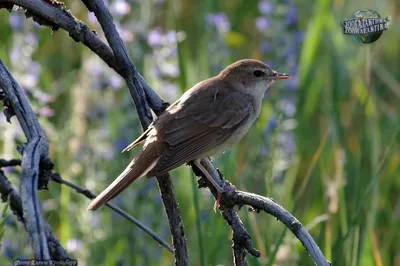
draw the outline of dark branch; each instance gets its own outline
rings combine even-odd
[[[29,234],[35,259],[47,260],[50,258],[46,237],[43,218],[41,214],[38,196],[37,194],[39,186],[40,164],[48,166],[48,169],[52,167],[51,161],[48,157],[48,142],[44,132],[39,124],[33,111],[19,86],[6,68],[0,59],[0,87],[5,95],[5,101],[8,108],[13,110],[18,119],[28,141],[23,150],[21,184],[21,196],[23,208],[23,215],[26,228]]]
[[[76,18],[67,10],[58,8],[49,4],[44,1],[16,0],[6,1],[0,0],[0,2],[4,1],[4,3],[13,3],[27,10],[40,17],[57,25],[61,28],[68,32],[71,37],[76,41],[82,43],[90,49],[96,54],[111,68],[123,77],[125,77],[126,71],[126,67],[117,63],[117,60],[115,59],[113,50],[106,44],[86,25]],[[145,92],[147,101],[153,111],[157,114],[161,113],[164,110],[167,103],[161,99],[139,74],[139,78]],[[87,4],[91,4],[88,0]],[[130,87],[131,94],[133,92]]]
[[[21,165],[21,161],[20,159],[16,159],[8,160],[0,159],[0,168],[5,167],[12,167],[16,166]]]
[[[10,204],[10,208],[19,221],[25,225],[25,221],[23,215],[23,209],[22,202],[21,198],[12,186],[5,176],[1,170],[0,173],[0,192],[3,203],[8,200]],[[57,260],[63,260],[67,259],[71,260],[72,259],[61,245],[56,237],[53,232],[52,229],[48,223],[44,221],[43,224],[44,229],[47,243],[49,248],[50,254],[52,259]]]
[[[138,73],[121,38],[118,33],[114,24],[112,16],[103,1],[82,0],[87,7],[89,11],[94,12],[105,34],[107,40],[114,54],[116,63],[121,67],[120,74],[125,80],[136,108],[142,127],[144,130],[152,123],[153,119],[148,102],[148,98],[156,95],[155,93],[146,95],[142,85],[143,78]],[[188,265],[188,257],[184,227],[176,199],[169,173],[157,178],[157,179],[163,202],[167,215],[174,248],[175,264],[180,266]],[[146,88],[152,91],[150,86],[145,84]]]
[[[148,234],[156,241],[172,253],[174,253],[172,247],[168,243],[149,228],[145,225],[132,216],[127,213],[112,203],[108,202],[109,203],[104,204],[111,209],[137,226]],[[64,179],[57,173],[53,173],[49,176],[54,182],[65,185],[73,189],[77,192],[84,195],[89,199],[93,199],[97,196],[89,190]],[[13,166],[21,166],[21,160],[17,159],[8,160],[0,159],[0,174],[2,167]],[[11,188],[11,184],[5,179],[6,183],[0,182],[0,193],[5,197],[8,195],[7,191]],[[19,220],[24,218],[19,216],[18,212],[14,212],[17,216]],[[14,210],[13,205],[11,203],[11,209]],[[6,198],[4,198],[5,202]]]
[[[153,239],[172,253],[174,252],[172,247],[168,243],[149,228],[143,224],[135,218],[124,211],[112,203],[108,202],[105,205],[114,211],[134,224],[151,236]],[[89,190],[85,188],[79,186],[69,181],[64,179],[57,173],[53,173],[51,176],[51,179],[56,182],[67,186],[73,189],[77,192],[85,196],[90,199],[93,199],[97,196]]]
[[[311,236],[301,223],[290,213],[274,201],[268,198],[256,194],[235,190],[230,190],[225,193],[221,199],[221,204],[228,207],[241,206],[246,205],[250,206],[256,210],[263,210],[272,215],[286,225],[301,242],[313,259],[316,265],[327,266],[331,265],[325,258],[320,249]]]
[[[223,217],[228,224],[232,229],[233,234],[232,237],[233,246],[232,244],[234,264],[238,266],[247,265],[246,258],[248,253],[255,257],[260,257],[260,252],[254,248],[252,244],[250,235],[245,228],[233,206],[228,206],[220,202],[219,210],[220,210]],[[217,168],[215,168],[209,158],[201,160],[201,163],[205,169],[209,172],[211,176],[221,184],[221,178],[224,182],[224,186],[229,188],[230,184],[228,181],[227,182]],[[218,194],[216,190],[208,180],[208,179],[204,177],[202,172],[200,171],[192,164],[192,168],[197,176],[202,177],[199,181],[199,187],[208,187],[212,193],[215,199],[221,199]],[[223,198],[226,196],[223,194]]]

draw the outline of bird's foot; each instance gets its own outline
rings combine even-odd
[[[220,204],[221,198],[223,193],[229,192],[231,190],[237,190],[236,186],[232,184],[225,186],[220,190],[218,192],[218,196],[216,202],[215,200],[214,208],[214,212],[216,212],[217,208],[221,207],[220,206]]]

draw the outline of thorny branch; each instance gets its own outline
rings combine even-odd
[[[39,180],[39,176],[43,176],[43,171],[47,171],[52,169],[53,165],[48,156],[48,142],[46,136],[39,123],[30,105],[24,95],[21,89],[9,72],[0,59],[0,87],[4,93],[4,100],[9,111],[6,115],[8,115],[8,121],[15,113],[28,141],[23,149],[21,183],[21,195],[24,223],[29,234],[35,259],[49,260],[50,256],[46,236],[43,218],[41,214],[38,196],[38,189],[45,188],[47,183],[43,179]]]
[[[102,1],[82,0],[90,11],[94,12],[103,29],[111,48],[104,43],[85,25],[64,9],[56,7],[40,1],[18,0],[8,0],[30,11],[34,11],[35,15],[47,21],[56,25],[69,32],[75,41],[80,41],[93,51],[126,80],[129,89],[136,106],[142,126],[146,128],[151,121],[148,106],[158,115],[164,111],[168,105],[154,91],[137,71],[128,54],[125,46],[116,31],[110,13]],[[301,241],[317,265],[329,265],[316,243],[300,223],[292,215],[270,199],[236,190],[230,190],[222,195],[220,210],[223,217],[231,227],[233,232],[233,249],[235,265],[247,265],[246,256],[248,252],[254,256],[259,256],[259,252],[252,247],[250,236],[244,227],[234,208],[235,205],[241,206],[245,204],[249,205],[256,209],[263,210],[275,216],[287,226]],[[212,164],[210,160],[205,159],[201,163],[218,182],[227,182],[219,172]],[[203,177],[199,182],[199,187],[207,186],[216,197],[215,189]],[[187,265],[187,259],[180,260],[175,252],[176,265]],[[174,248],[183,243],[186,249],[184,234],[181,242],[174,241]],[[174,238],[173,225],[168,214],[171,229],[171,233]],[[161,179],[169,181],[169,178],[158,177],[159,184]],[[168,190],[172,192],[172,183]],[[166,205],[167,214],[170,207]],[[199,172],[192,166],[195,173]],[[178,225],[183,230],[184,225]],[[3,0],[0,0],[0,7]],[[164,204],[169,203],[164,200]],[[176,201],[172,200],[176,206]]]

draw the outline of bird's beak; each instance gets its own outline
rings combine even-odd
[[[287,79],[291,77],[290,75],[284,73],[280,73],[276,72],[271,76],[269,78],[273,80],[280,79]]]

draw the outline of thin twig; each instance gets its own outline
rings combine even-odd
[[[19,159],[14,159],[8,160],[0,159],[0,168],[5,167],[12,167],[16,166],[21,165],[21,160]]]
[[[172,247],[163,239],[148,227],[132,216],[123,210],[112,203],[108,202],[108,203],[104,204],[131,222],[150,235],[153,239],[172,253],[174,253]],[[97,195],[96,195],[89,190],[83,187],[77,185],[69,181],[64,179],[57,173],[51,174],[51,179],[56,182],[67,186],[73,189],[77,192],[85,196],[90,199],[94,199]]]
[[[173,254],[173,249],[168,243],[149,228],[138,220],[123,210],[112,203],[108,202],[109,203],[104,204],[119,214],[123,217],[130,221],[148,234],[157,242],[168,250]],[[56,173],[52,173],[50,176],[53,181],[57,183],[65,185],[73,189],[77,192],[85,196],[90,199],[94,199],[97,195],[96,195],[89,190],[83,187],[77,185],[69,181],[62,178],[60,174]],[[8,160],[0,159],[0,168],[6,166],[21,166],[21,160],[17,159]],[[3,185],[3,189],[0,188],[0,193],[8,190],[8,188],[12,186],[7,181],[7,186]],[[11,204],[11,209],[13,206]]]
[[[7,107],[16,115],[21,126],[28,141],[23,150],[21,184],[21,194],[23,209],[23,215],[26,227],[29,234],[35,259],[49,260],[50,256],[44,229],[44,221],[41,212],[37,193],[39,186],[40,163],[50,169],[52,164],[48,156],[48,142],[44,132],[41,127],[32,109],[19,86],[0,59],[0,87],[3,91],[5,95],[5,102]]]

